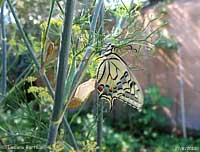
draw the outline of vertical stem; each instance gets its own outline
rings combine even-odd
[[[90,33],[88,43],[88,48],[87,46],[86,51],[83,58],[82,59],[81,63],[79,65],[78,69],[75,74],[72,84],[72,86],[69,92],[68,101],[70,101],[70,100],[74,94],[77,87],[81,79],[82,78],[88,64],[92,55],[93,55],[92,51],[92,47],[91,46],[94,41],[95,31],[98,17],[99,17],[100,10],[103,2],[103,0],[98,0],[96,1],[96,5],[93,15],[92,20],[90,26]],[[69,103],[70,102],[67,102],[64,107],[66,110],[66,108]]]
[[[29,52],[30,56],[32,59],[35,65],[37,70],[40,74],[41,77],[43,81],[47,87],[51,96],[54,96],[54,91],[46,75],[45,74],[41,74],[40,71],[40,66],[39,62],[38,62],[35,54],[33,49],[30,44],[30,43],[27,38],[20,23],[18,18],[12,5],[10,2],[10,0],[7,0],[8,5],[13,16],[15,20],[15,21],[20,33],[21,33],[22,37],[27,48]]]
[[[70,46],[71,37],[72,29],[72,24],[74,13],[75,0],[67,0],[67,1],[65,5],[65,10],[62,35],[61,40],[61,45],[58,63],[59,61],[57,76],[56,90],[55,95],[55,99],[54,104],[52,117],[49,128],[48,143],[46,144],[51,145],[53,145],[56,141],[57,134],[58,130],[58,128],[61,122],[63,117],[61,115],[63,108],[63,99],[65,79],[66,75],[68,59],[69,52]]]
[[[45,85],[46,85],[51,96],[54,98],[54,91],[46,75],[45,74],[40,72],[40,67],[39,62],[38,62],[36,57],[34,53],[34,51],[29,42],[24,32],[17,16],[12,5],[9,0],[7,0],[8,4],[9,7],[15,20],[17,26],[21,34],[25,44],[28,50],[33,61],[36,66],[36,68],[42,79]],[[70,133],[71,133],[71,129],[67,131],[69,132]],[[65,123],[69,123],[65,120],[64,119]],[[56,127],[55,130],[57,130]],[[68,127],[67,129],[69,129]]]
[[[28,39],[27,38],[25,33],[22,27],[16,14],[14,8],[13,8],[11,3],[10,0],[7,0],[8,5],[10,9],[15,20],[15,21],[20,33],[21,33],[23,39],[27,48],[28,48],[30,55],[34,62],[34,65],[35,63],[37,69],[41,68],[40,67],[40,66],[37,60],[36,55],[35,55],[33,50],[30,44]]]
[[[102,133],[103,119],[103,101],[98,99],[98,93],[97,96],[97,145],[98,147],[97,152],[101,152],[102,138]]]
[[[65,104],[59,120],[60,121],[62,120],[65,114],[66,108],[67,110],[67,104],[68,106],[69,102],[74,94],[75,91],[78,85],[79,81],[80,81],[87,66],[90,58],[91,58],[92,54],[92,48],[91,46],[94,41],[94,37],[97,21],[97,17],[98,19],[99,14],[103,1],[104,0],[99,0],[96,2],[96,6],[93,15],[90,27],[90,34],[88,43],[89,45],[86,50],[86,52],[80,64],[72,82],[72,85],[68,93],[66,94],[69,94],[67,98],[67,102]],[[52,129],[54,124],[53,123],[50,125],[50,129],[52,124]],[[73,137],[72,135],[71,137]]]
[[[2,36],[1,34],[2,38],[2,82],[1,86],[2,90],[0,91],[2,91],[2,95],[5,96],[6,92],[6,74],[7,60],[6,49],[7,51],[6,42],[6,33],[5,28],[4,17],[4,13],[5,1],[3,0],[1,10],[1,22]]]
[[[78,150],[78,146],[74,136],[71,130],[70,126],[66,117],[64,117],[63,121],[65,128],[69,128],[66,130],[70,130],[67,132],[69,133],[69,137],[72,143],[74,148],[76,149],[74,150]]]
[[[185,109],[184,94],[184,86],[183,73],[183,69],[184,69],[182,64],[182,60],[180,48],[179,49],[178,51],[179,55],[179,78],[180,76],[179,81],[179,85],[180,97],[181,113],[181,119],[182,125],[183,137],[186,138],[187,138],[186,125]]]
[[[59,8],[62,13],[63,15],[64,13],[64,11],[59,3],[60,2],[56,0],[56,4],[57,4]]]
[[[46,38],[49,30],[50,24],[51,19],[54,7],[55,1],[56,0],[51,0],[50,3],[51,3],[51,7],[50,8],[48,20],[46,30],[45,28],[44,38],[42,40],[42,44],[41,59],[41,64],[43,67],[44,62],[43,64],[44,60],[43,62],[44,58],[43,60],[44,55],[44,51],[46,42]]]
[[[102,138],[102,134],[103,118],[103,102],[101,99],[99,104],[99,102],[98,93],[97,95],[97,148],[98,146],[97,152],[101,152]],[[104,27],[104,3],[102,3],[100,14],[99,18],[100,30],[100,35],[104,34],[103,33]],[[102,38],[100,41],[102,42]]]

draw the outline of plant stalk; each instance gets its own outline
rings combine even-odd
[[[52,87],[46,75],[47,74],[42,74],[40,71],[40,65],[37,59],[33,49],[30,44],[30,43],[27,38],[24,31],[23,30],[23,29],[16,14],[14,9],[10,1],[11,0],[7,0],[8,5],[13,16],[15,20],[15,21],[20,33],[21,33],[22,37],[27,48],[29,52],[30,56],[32,59],[35,65],[37,70],[40,74],[41,77],[43,81],[47,87],[52,97],[54,96],[54,92]]]
[[[48,20],[46,29],[45,30],[44,36],[42,40],[42,44],[41,57],[41,64],[43,67],[44,61],[43,56],[44,58],[44,52],[46,41],[46,40],[48,33],[50,25],[50,23],[53,11],[55,2],[55,0],[51,0],[50,4],[51,2],[51,7],[50,8]]]
[[[97,0],[96,2],[96,6],[93,15],[90,28],[90,33],[88,43],[88,48],[87,46],[86,51],[82,60],[80,64],[79,65],[78,69],[75,74],[71,89],[69,92],[69,95],[67,99],[68,99],[64,106],[64,109],[66,109],[69,103],[69,102],[72,98],[80,81],[83,76],[87,66],[90,60],[93,55],[92,49],[92,45],[94,42],[95,29],[96,29],[97,20],[99,16],[101,8],[103,1],[104,0]]]
[[[63,108],[63,110],[58,110],[58,112],[62,112],[57,122],[55,120],[55,123],[52,122],[50,125],[50,132],[52,132],[52,136],[50,137],[51,133],[49,133],[49,137],[52,140],[49,142],[48,143],[49,146],[51,142],[51,145],[55,142],[56,138],[55,134],[58,134],[57,133],[58,125],[62,120],[65,114],[65,112],[69,103],[70,99],[71,100],[81,78],[83,75],[85,69],[88,64],[89,60],[92,55],[92,50],[91,52],[92,47],[91,46],[94,41],[94,36],[97,22],[97,18],[98,18],[103,1],[102,0],[98,0],[96,4],[96,5],[90,28],[90,37],[88,42],[89,46],[88,48],[87,46],[86,52],[82,60],[76,73],[75,72],[75,77],[73,81],[73,83],[71,89],[69,91],[69,95],[65,104]],[[55,124],[56,122],[58,124]],[[64,36],[66,36],[65,34]],[[61,103],[63,103],[62,101]],[[53,132],[55,131],[55,133]],[[58,116],[57,117],[58,119]]]
[[[76,149],[74,150],[78,150],[78,146],[72,131],[71,132],[70,124],[69,124],[67,119],[65,116],[63,120],[64,126],[66,128],[68,128],[69,132],[68,130],[70,140],[72,141],[73,147]]]
[[[45,73],[41,73],[40,71],[40,67],[39,62],[38,62],[33,50],[30,44],[30,43],[27,38],[23,30],[21,25],[20,24],[19,20],[16,14],[12,5],[9,0],[7,0],[9,8],[10,8],[12,15],[13,15],[18,28],[22,36],[26,46],[30,54],[31,58],[32,58],[34,63],[36,66],[36,68],[42,79],[44,83],[47,87],[49,92],[52,97],[53,99],[54,97],[54,91]],[[69,132],[70,133],[71,133],[71,129],[67,131]],[[68,123],[65,119],[64,121],[66,121],[65,123]],[[70,128],[65,128],[68,129]]]
[[[98,146],[97,152],[101,152],[101,151],[102,147],[101,149],[102,143],[102,137],[103,131],[102,133],[103,121],[103,101],[98,99],[98,94],[97,96],[97,103],[98,101],[97,106],[97,140],[96,138],[97,142],[97,148]]]
[[[94,41],[95,40],[91,38],[94,38],[95,31],[97,22],[97,18],[98,18],[103,1],[102,0],[98,0],[96,4],[96,5],[90,28],[90,37],[88,42],[89,46],[87,47],[86,52],[79,66],[72,83],[71,89],[69,91],[69,96],[68,94],[66,102],[67,101],[64,105],[61,115],[59,122],[60,121],[61,121],[65,115],[65,112],[69,103],[71,100],[78,85],[90,60],[90,59],[93,54],[91,45],[92,45]]]
[[[97,95],[97,140],[96,138],[97,142],[97,148],[98,146],[97,152],[101,152],[102,146],[102,136],[103,132],[102,134],[103,120],[103,102],[101,99],[99,103],[98,93]],[[104,3],[102,3],[100,14],[99,19],[99,23],[100,27],[99,34],[102,35],[104,30]],[[101,37],[100,38],[100,42],[103,43],[103,41]]]
[[[1,87],[2,91],[1,89],[2,95],[3,97],[0,97],[0,101],[0,102],[3,100],[1,100],[5,95],[6,93],[6,77],[7,69],[6,71],[7,67],[7,55],[6,51],[7,53],[6,40],[6,33],[5,26],[4,17],[4,13],[5,1],[3,0],[1,8],[1,27],[2,35],[1,33],[2,39],[2,82]]]
[[[53,108],[53,112],[52,117],[49,128],[48,143],[46,144],[51,145],[55,144],[59,126],[62,121],[63,117],[62,115],[61,117],[61,113],[66,111],[63,111],[64,87],[67,69],[68,63],[68,59],[70,47],[71,37],[72,30],[72,26],[73,18],[74,14],[75,0],[67,0],[66,4],[65,5],[65,11],[64,18],[62,35],[61,40],[61,45],[58,63],[59,61],[57,76],[56,90],[55,95],[55,99]]]

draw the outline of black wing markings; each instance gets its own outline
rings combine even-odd
[[[131,77],[132,77],[129,70],[127,69],[122,76],[121,75],[120,81],[116,82],[114,87],[110,88],[110,85],[109,87],[106,91],[104,88],[104,91],[100,94],[100,98],[103,98],[109,101],[110,103],[111,108],[112,110],[113,102],[114,100],[118,99],[131,106],[136,108],[141,107],[141,105],[143,104],[139,103],[138,98],[135,94],[142,90],[140,90],[140,87],[136,89],[137,83],[137,79],[135,83],[135,79],[134,76],[132,81]],[[117,67],[116,63],[113,62],[116,61],[120,63],[118,64],[123,64],[128,67],[128,66],[125,62],[121,57],[114,53],[111,52],[104,55],[108,58],[106,58],[101,62],[99,67],[98,68],[97,77],[98,77],[100,69],[102,68],[102,65],[104,65],[103,70],[103,72],[100,79],[99,78],[98,83],[102,81],[102,79],[106,77],[106,82],[108,82],[110,77],[110,81],[116,81],[119,76],[120,68]],[[112,76],[111,66],[114,66],[115,68],[115,75]],[[104,73],[106,72],[106,68],[108,68],[108,74]],[[129,100],[133,100],[131,102],[127,101]],[[127,86],[123,88],[124,85],[126,85]],[[110,57],[109,58],[110,55],[114,55]],[[120,91],[119,93],[117,92]],[[137,106],[138,105],[139,105],[138,107]]]

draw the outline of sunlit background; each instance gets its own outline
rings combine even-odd
[[[124,60],[138,81],[142,88],[144,95],[144,106],[140,112],[120,101],[115,101],[111,113],[108,109],[108,103],[104,102],[104,113],[102,143],[102,151],[109,152],[175,152],[183,150],[187,151],[200,151],[200,123],[199,119],[200,113],[200,76],[199,72],[200,66],[200,48],[199,44],[200,40],[200,0],[104,0],[105,8],[103,40],[107,43],[112,43],[117,46],[126,41],[126,35],[131,35],[138,41],[133,41],[131,48],[123,47],[117,50],[118,55]],[[34,149],[37,151],[42,151],[46,145],[48,133],[49,123],[52,114],[53,104],[53,100],[34,66],[11,11],[6,1],[4,6],[1,2],[1,14],[0,67],[0,78],[1,82],[0,91],[0,149],[6,149],[7,145],[15,145],[19,146],[32,145],[37,145],[42,149]],[[65,2],[61,0],[57,1],[51,19],[51,25],[45,43],[43,38],[47,26],[51,2],[47,0],[12,0],[11,2],[19,19],[25,33],[36,55],[38,60],[42,64],[40,71],[45,72],[50,81],[53,88],[56,86],[57,58],[60,47],[60,36],[62,28],[62,24],[64,7]],[[96,55],[86,70],[85,75],[81,81],[79,86],[66,114],[75,137],[82,151],[96,150],[96,132],[97,128],[96,123],[98,119],[97,113],[97,99],[95,87],[96,72],[98,63]],[[74,21],[72,29],[73,33],[71,43],[71,52],[69,56],[69,66],[73,65],[73,59],[76,58],[76,70],[84,55],[88,41],[90,29],[92,13],[95,7],[94,1],[88,0],[77,0],[74,17]],[[73,145],[68,134],[65,130],[64,123],[59,129],[58,141],[57,146],[60,151],[70,151]],[[3,42],[6,41],[6,89],[4,85],[3,64],[5,60]],[[7,38],[3,38],[2,23],[3,18]],[[143,38],[149,34],[149,38],[142,42],[138,40]],[[95,35],[95,41],[100,37],[99,33]],[[44,54],[40,52],[44,46]],[[95,46],[94,50],[102,50]],[[44,58],[42,63],[41,55]],[[136,54],[134,49],[138,51]],[[129,12],[126,10],[133,10]],[[4,9],[2,14],[3,5]]]

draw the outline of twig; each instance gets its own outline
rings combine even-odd
[[[18,18],[12,5],[10,2],[10,0],[7,0],[8,5],[13,16],[15,20],[17,26],[21,34],[25,44],[34,63],[38,72],[39,72],[41,77],[43,81],[47,87],[52,97],[54,96],[54,92],[52,87],[46,75],[45,74],[41,74],[40,70],[40,66],[39,62],[38,62],[35,54],[32,47],[31,47],[30,43],[27,38],[24,31],[23,30]]]
[[[72,131],[71,132],[70,124],[66,122],[68,122],[66,118],[65,116],[63,120],[65,120],[63,122],[66,129],[67,127],[70,132],[67,133],[69,133],[69,137],[72,142],[73,146],[76,150],[78,150],[78,146]]]
[[[59,8],[62,13],[63,15],[64,13],[64,11],[62,7],[59,2],[59,1],[56,0],[56,4],[57,4]]]
[[[1,89],[2,95],[3,96],[5,96],[6,92],[6,75],[7,71],[6,73],[7,65],[7,57],[6,53],[7,55],[6,51],[7,53],[6,40],[6,34],[4,20],[4,13],[5,1],[2,2],[1,13],[1,21],[2,37],[2,82],[1,86],[2,90]],[[0,103],[2,100],[1,101],[2,97],[0,95]]]
[[[44,37],[42,37],[42,41],[41,56],[41,66],[43,66],[44,62],[43,56],[44,58],[44,52],[46,41],[46,40],[48,33],[50,25],[50,23],[53,11],[55,2],[55,0],[51,0],[50,3],[51,1],[51,7],[50,8],[49,15],[47,23],[47,26],[45,30]]]

